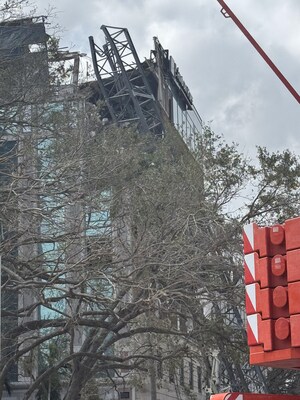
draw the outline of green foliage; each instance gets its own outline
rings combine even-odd
[[[202,160],[204,172],[205,191],[205,195],[209,202],[213,204],[215,211],[219,213],[225,211],[224,207],[238,196],[245,187],[249,172],[249,163],[239,151],[238,147],[234,142],[230,145],[226,143],[223,137],[214,133],[209,127],[205,127],[201,141],[199,159]]]
[[[270,153],[267,149],[258,147],[258,166],[251,166],[251,179],[250,184],[251,194],[246,204],[248,211],[242,220],[245,221],[254,218],[257,222],[267,224],[279,222],[282,223],[287,219],[299,215],[299,195],[300,173],[300,160],[298,156],[294,154],[289,150],[285,150],[281,152]]]

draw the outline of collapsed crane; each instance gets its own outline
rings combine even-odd
[[[89,39],[94,69],[99,86],[109,111],[112,121],[118,123],[136,123],[141,132],[151,132],[157,135],[162,135],[164,130],[159,108],[153,95],[131,38],[127,29],[102,25],[101,28],[105,35],[106,43],[101,47],[96,45],[92,36]]]
[[[97,45],[91,35],[89,39],[94,70],[97,81],[98,96],[105,104],[100,113],[102,118],[121,126],[134,125],[141,134],[148,132],[158,137],[163,137],[165,133],[165,126],[169,121],[176,128],[182,139],[191,152],[196,152],[203,127],[202,121],[193,103],[193,99],[189,89],[185,82],[173,57],[169,54],[169,50],[163,48],[157,37],[154,37],[154,48],[150,54],[150,58],[141,63],[133,42],[127,29],[123,28],[101,25],[105,38],[105,44],[101,46]]]

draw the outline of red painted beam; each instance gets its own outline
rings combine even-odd
[[[276,66],[273,62],[268,56],[262,48],[249,32],[230,8],[225,2],[224,0],[217,0],[222,8],[221,13],[226,17],[230,17],[250,42],[262,57],[277,76],[286,87],[299,104],[300,102],[300,96],[298,93],[290,83]]]
[[[300,399],[300,395],[291,395],[271,394],[267,394],[247,393],[234,392],[230,393],[225,393],[212,395],[209,400],[298,400]]]

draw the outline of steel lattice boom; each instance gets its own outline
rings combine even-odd
[[[127,29],[107,26],[102,25],[101,28],[105,35],[106,41],[105,45],[101,48],[94,43],[93,37],[89,37],[94,69],[101,93],[106,103],[113,122],[118,123],[136,123],[140,132],[151,132],[157,135],[162,135],[163,131],[163,126],[159,108],[150,87],[130,36]]]

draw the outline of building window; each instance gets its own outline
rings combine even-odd
[[[194,372],[193,363],[192,359],[189,363],[189,385],[190,389],[193,389],[194,387]]]
[[[174,364],[170,364],[169,367],[169,381],[170,383],[174,383],[175,381],[175,371]]]
[[[157,376],[159,379],[163,379],[163,365],[162,361],[158,361],[157,364]]]
[[[201,393],[202,391],[202,371],[200,366],[197,366],[197,382],[198,392]]]
[[[108,232],[110,231],[110,221],[109,210],[104,210],[102,211],[89,211],[86,215],[86,235],[89,236],[95,236],[104,235]]]
[[[182,358],[181,364],[179,370],[179,379],[180,385],[184,386],[184,361]]]
[[[120,392],[120,399],[130,399],[130,392],[126,391],[122,392]]]
[[[1,141],[0,144],[0,179],[1,187],[11,182],[13,174],[17,166],[17,146],[18,146],[16,141]],[[0,126],[0,133],[1,131],[1,124]]]
[[[90,209],[86,211],[86,236],[101,236],[110,235],[111,231],[110,207],[111,205],[111,194],[110,190],[106,190],[96,193],[94,198],[91,201]]]

